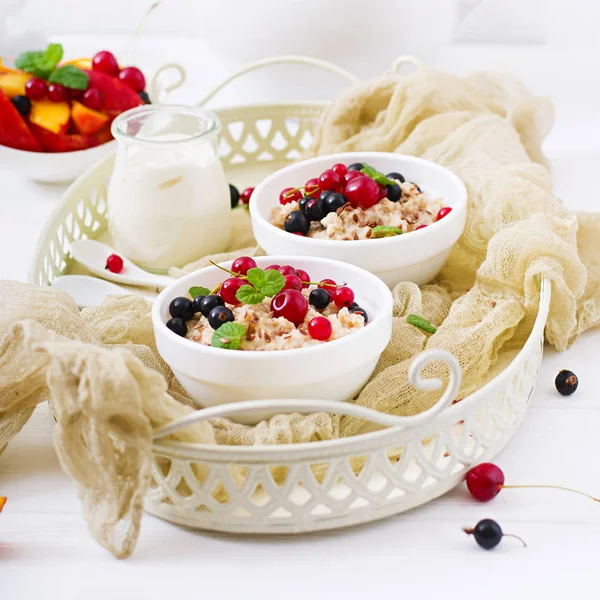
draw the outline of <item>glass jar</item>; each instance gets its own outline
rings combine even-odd
[[[173,266],[179,267],[205,255],[225,251],[229,243],[231,224],[230,192],[223,168],[218,155],[218,138],[220,123],[216,115],[194,107],[159,105],[149,105],[130,110],[118,116],[113,122],[111,130],[118,143],[115,165],[108,192],[108,207],[109,227],[115,248],[141,267],[155,271],[164,271]]]

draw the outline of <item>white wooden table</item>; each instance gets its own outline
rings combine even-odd
[[[331,598],[433,598],[434,592],[449,598],[555,597],[597,597],[597,549],[600,536],[600,505],[581,497],[557,491],[505,490],[490,504],[475,503],[462,486],[437,501],[409,513],[352,529],[295,537],[238,537],[185,530],[146,515],[136,553],[127,561],[117,561],[89,538],[72,481],[61,471],[52,446],[52,421],[46,406],[42,405],[0,458],[0,494],[9,498],[0,520],[0,599],[98,600],[203,597],[260,599]],[[508,483],[547,483],[569,485],[599,495],[600,415],[596,382],[600,332],[590,332],[563,355],[547,351],[532,407],[523,426],[497,461],[506,473]],[[439,65],[460,72],[488,66],[517,72],[535,92],[552,95],[558,108],[557,125],[545,148],[553,163],[556,191],[572,209],[599,210],[597,184],[600,153],[600,78],[590,75],[599,72],[600,58],[528,47],[517,48],[456,46],[445,51]],[[38,233],[65,187],[36,184],[23,180],[0,166],[0,277],[25,281]],[[222,73],[202,44],[172,42],[143,41],[138,55],[142,66],[155,66],[159,61],[180,60],[192,69],[189,84],[174,99],[194,102]],[[474,524],[482,517],[495,518],[506,531],[521,535],[530,545],[525,550],[508,538],[493,552],[485,552],[461,532],[461,526]],[[580,375],[580,389],[571,399],[558,396],[552,382],[557,371],[565,366]],[[88,53],[111,44],[109,40],[60,36],[71,53]],[[246,81],[244,95],[260,93]]]

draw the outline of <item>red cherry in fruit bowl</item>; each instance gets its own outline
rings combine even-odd
[[[387,188],[386,186],[381,184],[376,184],[378,185],[379,195],[379,200],[383,199],[383,198],[387,197],[387,192],[388,194]]]
[[[301,291],[303,287],[303,283],[297,275],[291,275],[289,274],[284,276],[285,282],[283,289],[292,289],[296,290]]]
[[[98,89],[94,88],[90,88],[85,91],[82,97],[82,103],[88,108],[93,110],[97,110],[101,108],[102,102],[102,93]]]
[[[325,317],[321,316],[317,316],[310,320],[308,324],[308,332],[310,336],[314,339],[321,341],[326,341],[331,337],[332,331],[332,325],[330,321]]]
[[[344,286],[342,286],[334,290],[332,297],[333,301],[338,308],[350,307],[354,301],[355,295],[351,288]]]
[[[319,196],[321,191],[319,179],[315,178],[311,178],[305,183],[305,187],[304,191],[306,196],[317,197]]]
[[[108,51],[104,50],[95,54],[92,60],[92,69],[112,76],[117,76],[119,72],[119,65],[114,55]]]
[[[145,77],[140,69],[136,67],[130,66],[121,70],[117,78],[138,93],[143,91],[145,89],[146,85]]]
[[[231,269],[234,273],[242,275],[247,275],[248,271],[253,268],[258,267],[254,259],[246,256],[242,256],[234,260],[231,266]]]
[[[115,254],[111,254],[107,259],[106,263],[105,268],[106,269],[113,273],[120,273],[123,269],[124,265],[124,261],[119,255]]]
[[[440,220],[446,216],[452,211],[452,207],[442,207],[438,212],[436,216],[436,222]]]
[[[48,85],[48,97],[51,101],[56,102],[61,102],[65,101],[69,98],[69,94],[67,88],[59,84],[53,84]]]
[[[333,165],[332,170],[338,174],[342,177],[344,177],[348,171],[347,166],[342,163],[335,163],[337,164]]]
[[[221,285],[219,292],[219,294],[224,301],[229,304],[236,306],[240,304],[236,297],[237,291],[244,285],[246,285],[246,281],[236,277],[232,277],[224,281]]]
[[[415,228],[415,232],[417,230],[420,230],[425,228],[429,225],[425,224],[421,224],[419,225]]]
[[[285,276],[286,275],[296,275],[296,271],[295,268],[289,265],[284,265],[278,268],[278,270]]]
[[[308,273],[304,270],[300,269],[296,269],[296,274],[301,281],[302,281],[304,289],[309,287],[310,277]]]
[[[323,172],[319,178],[319,186],[322,191],[333,190],[337,191],[343,187],[343,178],[340,174],[330,169]]]
[[[31,100],[41,100],[45,98],[48,90],[46,82],[44,80],[34,77],[33,77],[27,81],[25,85],[25,93],[27,97]]]
[[[265,271],[270,270],[278,270],[280,269],[280,265],[273,264],[265,268]]]
[[[255,187],[249,187],[245,189],[240,193],[240,201],[244,204],[248,205],[250,201],[251,196],[254,191]]]
[[[353,179],[365,176],[365,175],[360,172],[361,171],[359,171],[353,170],[349,171],[343,176],[346,183],[346,184]]]
[[[275,318],[283,317],[297,326],[303,322],[308,310],[308,302],[305,296],[299,291],[292,289],[287,289],[274,296],[271,302],[271,310]]]
[[[366,209],[375,205],[379,200],[379,189],[377,184],[371,177],[363,176],[363,177],[352,179],[346,186],[344,194],[352,206],[355,208],[361,207]]]
[[[331,299],[332,297],[333,299],[333,294],[334,294],[337,287],[337,285],[335,281],[327,278],[322,280],[321,281],[318,286],[319,288],[324,289],[329,293]]]
[[[290,187],[283,189],[280,194],[279,199],[280,204],[284,205],[290,203],[294,201],[299,201],[302,197],[302,193],[299,189],[295,189]]]

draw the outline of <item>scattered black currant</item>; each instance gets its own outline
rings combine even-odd
[[[395,185],[390,185],[386,186],[387,192],[387,197],[389,201],[395,202],[399,201],[401,197],[402,193],[400,186],[397,184],[393,184]]]
[[[187,325],[185,321],[180,318],[173,318],[166,322],[166,327],[176,334],[183,337],[187,334]]]
[[[577,390],[578,386],[578,378],[573,372],[569,370],[563,369],[558,374],[555,379],[555,386],[557,390],[560,394],[564,396],[568,396],[572,394]]]
[[[339,208],[343,206],[347,203],[346,197],[341,193],[331,193],[326,199],[325,202],[325,211],[327,214],[331,212],[335,212]]]
[[[200,304],[200,311],[207,319],[212,309],[218,306],[224,306],[225,304],[224,300],[219,296],[215,294],[211,294],[211,295],[204,297]]]
[[[142,91],[138,93],[138,94],[143,103],[146,105],[152,104],[152,103],[148,94],[146,91]]]
[[[357,305],[352,307],[352,304],[349,308],[349,312],[362,315],[364,320],[365,326],[368,322],[368,315],[365,309]]]
[[[331,300],[329,292],[324,289],[320,288],[316,288],[310,292],[309,299],[309,303],[317,309],[321,310],[327,307]]]
[[[325,214],[325,209],[323,199],[322,201],[321,198],[311,199],[306,204],[304,212],[307,218],[311,221],[319,221],[324,218]]]
[[[310,227],[310,222],[306,215],[300,210],[296,210],[291,212],[284,218],[284,230],[290,233],[300,233],[305,236],[308,232]]]
[[[397,172],[391,172],[386,175],[387,178],[399,181],[404,184],[405,180],[405,179],[403,175]]]
[[[205,296],[201,295],[195,297],[192,301],[193,306],[195,313],[200,312],[201,312],[201,303]]]
[[[357,163],[359,162],[355,163],[354,163],[348,166],[348,171],[354,171],[352,170],[360,171],[364,168],[364,164],[362,163]]]
[[[231,206],[232,210],[234,208],[238,205],[240,197],[240,194],[238,190],[234,185],[230,184],[229,183],[230,196]]]
[[[185,321],[192,319],[196,311],[191,300],[185,297],[178,297],[171,301],[169,307],[169,311],[172,317],[181,319]]]
[[[216,331],[221,325],[225,323],[234,321],[234,316],[232,311],[228,307],[222,306],[217,306],[211,310],[208,317],[209,325]]]
[[[526,547],[526,543],[518,536],[511,534],[507,534],[503,533],[501,528],[497,522],[491,519],[483,519],[473,528],[466,527],[462,530],[469,535],[473,535],[478,545],[487,550],[492,549],[498,545],[503,537],[513,537],[521,541],[524,547]]]
[[[27,96],[23,95],[15,95],[11,100],[11,101],[21,116],[26,117],[30,113],[32,105],[30,100]]]

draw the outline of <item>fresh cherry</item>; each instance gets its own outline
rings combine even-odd
[[[386,197],[387,197],[388,191],[386,186],[381,184],[376,184],[378,185],[379,197],[378,199],[380,200]]]
[[[422,224],[418,225],[415,229],[415,231],[418,230],[426,228],[429,225],[425,224]]]
[[[322,191],[331,190],[340,190],[343,186],[343,178],[340,174],[336,172],[331,169],[328,169],[321,174],[319,178],[319,186]]]
[[[93,110],[97,110],[101,108],[103,99],[102,93],[98,89],[94,88],[88,88],[84,93],[82,97],[82,103],[87,107]]]
[[[305,183],[305,187],[304,192],[306,196],[318,197],[321,192],[320,184],[319,179],[315,178],[311,178]]]
[[[300,201],[302,198],[302,193],[300,190],[289,187],[283,190],[280,194],[279,199],[280,204],[284,205],[292,202],[293,201]]]
[[[477,544],[481,547],[487,550],[492,549],[498,545],[503,537],[512,537],[517,539],[522,542],[523,546],[526,547],[526,544],[523,539],[518,536],[511,534],[504,534],[499,524],[495,521],[491,519],[483,519],[473,528],[464,527],[463,530],[467,535],[473,535]]]
[[[280,265],[273,264],[265,268],[265,272],[267,270],[278,270],[280,269]]]
[[[346,183],[346,184],[353,179],[358,177],[362,177],[366,175],[362,174],[359,170],[350,170],[343,176]]]
[[[342,178],[348,172],[348,168],[343,163],[338,163],[334,165],[333,166],[331,170],[335,172],[341,176]]]
[[[27,97],[31,100],[41,100],[46,97],[48,89],[45,81],[39,78],[33,77],[27,81],[25,85],[25,92]]]
[[[253,187],[248,187],[242,191],[240,195],[240,199],[243,204],[249,204],[251,196],[255,188]]]
[[[270,306],[275,318],[283,317],[297,326],[302,323],[306,315],[308,308],[308,302],[304,295],[299,291],[291,289],[287,289],[274,296]]]
[[[247,284],[246,281],[236,277],[232,277],[225,280],[221,285],[219,293],[223,300],[227,303],[236,306],[240,304],[239,300],[236,297],[236,293],[242,286]]]
[[[254,259],[246,256],[242,256],[234,260],[231,266],[231,270],[236,274],[247,275],[248,271],[253,268],[258,267]]]
[[[337,285],[335,281],[327,278],[322,280],[321,281],[318,286],[318,288],[323,289],[328,292],[330,298],[333,298],[333,294],[334,294],[337,287]]]
[[[119,72],[119,65],[114,55],[108,51],[101,51],[96,53],[92,59],[92,70],[99,71],[112,76],[117,76]]]
[[[62,102],[67,100],[69,96],[68,90],[63,85],[53,83],[48,86],[48,97],[51,101],[56,102]]]
[[[105,268],[106,269],[113,273],[119,273],[123,270],[124,264],[123,259],[119,255],[115,254],[111,254],[107,259],[106,263]]]
[[[287,275],[296,275],[296,271],[295,268],[289,265],[284,265],[278,268],[278,269],[284,276]]]
[[[310,277],[308,273],[304,270],[300,269],[296,269],[296,274],[303,284],[304,289],[309,287]]]
[[[136,92],[141,92],[145,89],[146,85],[145,77],[140,69],[136,67],[130,66],[121,70],[118,76],[119,80],[120,80]]]
[[[170,302],[169,309],[170,315],[174,318],[179,318],[185,321],[188,321],[193,318],[196,311],[194,307],[193,301],[186,297],[177,297]]]
[[[365,209],[375,205],[379,199],[379,189],[377,183],[370,177],[363,176],[363,177],[352,179],[346,186],[344,194],[347,199],[351,204],[355,208],[361,207]]]
[[[436,222],[440,220],[446,216],[452,211],[452,207],[442,207],[438,212],[435,218]]]
[[[301,291],[303,287],[303,283],[297,275],[288,274],[284,276],[285,283],[283,288],[284,290],[288,289],[292,289],[296,290]]]
[[[332,299],[338,308],[350,307],[354,301],[354,293],[351,288],[345,286],[341,286],[334,291]]]
[[[321,316],[317,316],[310,320],[308,324],[308,332],[310,336],[314,339],[321,341],[325,341],[329,339],[332,333],[332,325],[330,321],[325,317]]]

